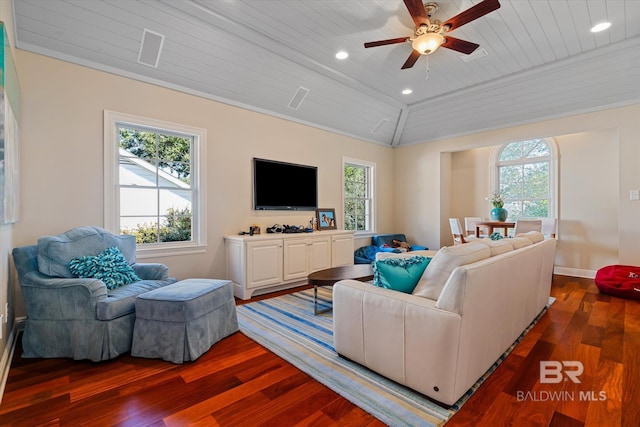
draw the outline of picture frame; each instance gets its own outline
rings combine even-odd
[[[326,208],[320,209],[320,208],[316,210],[316,218],[318,226],[318,230],[330,230],[337,229],[335,211],[335,209],[331,208]]]

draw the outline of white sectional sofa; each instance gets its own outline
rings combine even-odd
[[[335,284],[333,291],[334,344],[337,353],[447,405],[455,403],[494,363],[543,309],[549,300],[556,244],[556,239],[544,239],[540,233],[528,233],[526,237],[499,240],[481,239],[468,244],[440,249],[427,266],[412,295],[352,280],[344,280]],[[416,256],[415,252],[402,256]]]

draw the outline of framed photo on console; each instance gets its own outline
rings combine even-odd
[[[336,229],[335,209],[330,209],[327,208],[323,209],[316,209],[316,217],[318,226],[318,230],[325,230]]]

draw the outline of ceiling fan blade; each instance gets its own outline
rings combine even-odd
[[[367,48],[385,45],[393,44],[402,43],[410,39],[408,38],[410,37],[401,37],[403,38],[398,38],[383,40],[371,42],[364,43],[364,47]]]
[[[409,12],[412,17],[416,27],[418,27],[422,24],[429,25],[429,20],[424,6],[422,0],[404,0],[405,5]]]
[[[421,55],[418,51],[414,50],[413,49],[409,57],[406,61],[401,68],[401,69],[405,69],[413,67],[418,59]]]
[[[457,28],[483,16],[501,7],[498,0],[485,0],[477,4],[444,22],[443,27],[446,31],[451,31]]]
[[[459,39],[445,35],[445,42],[440,46],[447,48],[466,54],[470,54],[477,49],[479,45],[475,43]]]

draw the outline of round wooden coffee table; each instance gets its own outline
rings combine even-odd
[[[354,264],[356,265],[341,266],[317,271],[308,275],[308,281],[314,288],[314,315],[324,312],[329,310],[318,311],[317,306],[317,286],[331,286],[340,280],[351,279],[361,281],[368,281],[373,279],[373,271],[370,264]]]

